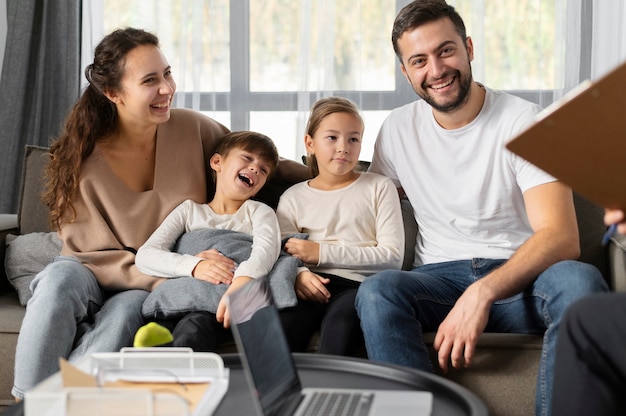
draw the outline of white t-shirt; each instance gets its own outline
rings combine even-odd
[[[186,232],[202,229],[221,229],[242,232],[253,236],[252,248],[250,256],[247,260],[239,264],[234,273],[234,277],[241,276],[247,276],[257,278],[267,275],[274,265],[280,253],[280,233],[276,215],[272,208],[260,202],[252,200],[246,200],[236,213],[220,215],[216,213],[206,204],[199,204],[187,199],[174,209],[138,251],[135,260],[140,271],[146,274],[163,277],[169,277],[192,276],[192,272],[195,267],[202,259],[193,255],[179,254],[171,251],[179,237]]]
[[[370,170],[386,175],[403,188],[413,207],[419,230],[417,239],[415,265],[475,258],[508,259],[533,233],[528,221],[522,193],[533,187],[557,180],[551,176],[507,150],[505,144],[532,123],[535,114],[541,110],[539,106],[505,93],[486,89],[484,105],[476,118],[466,126],[452,130],[443,129],[435,120],[430,106],[421,99],[394,110],[384,122],[379,133]]]
[[[320,243],[319,262],[315,265],[308,265],[312,271],[331,274],[362,282],[366,276],[385,269],[399,269],[402,264],[404,249],[404,230],[399,200],[396,187],[387,177],[371,173],[361,173],[358,179],[344,188],[328,191],[312,188],[307,181],[294,185],[284,192],[279,201],[277,212],[282,238],[298,233],[307,233],[310,240]]]

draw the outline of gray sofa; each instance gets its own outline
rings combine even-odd
[[[541,336],[510,334],[483,334],[480,339],[473,365],[468,369],[451,371],[446,377],[459,383],[473,391],[485,401],[492,415],[503,415],[508,416],[533,414],[535,383],[541,349]],[[626,291],[626,258],[622,238],[614,239],[608,247],[601,246],[600,242],[605,228],[602,223],[602,209],[577,196],[575,201],[579,223],[582,253],[581,260],[594,264],[601,270],[613,290]],[[40,200],[42,168],[48,159],[45,148],[29,146],[26,151],[19,208],[17,215],[0,215],[0,239],[4,242],[8,234],[25,236],[37,232],[47,232],[46,210]],[[7,279],[6,268],[0,268],[0,410],[14,402],[10,392],[13,376],[15,346],[25,309],[20,303],[17,292]],[[290,183],[275,183],[269,184],[262,199],[271,205],[275,204],[279,195]],[[413,241],[417,228],[410,212],[410,206],[405,201],[403,208],[408,241]],[[0,257],[5,263],[5,244],[0,244]],[[412,256],[413,248],[407,244],[407,252]],[[405,266],[411,263],[412,258],[405,258]],[[426,338],[432,341],[434,334],[427,334]],[[233,345],[225,347],[232,351]]]

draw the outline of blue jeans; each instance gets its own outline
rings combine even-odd
[[[22,398],[26,392],[44,379],[59,370],[59,357],[74,361],[92,352],[113,352],[132,344],[135,332],[143,323],[141,312],[141,305],[149,293],[143,290],[130,290],[112,294],[106,292],[101,288],[92,272],[72,257],[59,256],[42,271],[36,277],[31,284],[33,295],[29,301],[18,339],[15,360],[15,375],[12,393],[15,397]]]
[[[424,265],[409,271],[387,270],[368,277],[361,285],[357,293],[356,305],[365,339],[368,356],[373,360],[396,364],[433,372],[433,368],[422,333],[435,331],[467,287],[506,261],[504,260],[474,259]],[[544,334],[544,339],[536,392],[536,415],[549,415],[552,388],[555,346],[559,323],[566,308],[573,302],[589,293],[607,291],[607,286],[599,271],[591,265],[574,261],[563,261],[552,266],[539,275],[533,284],[526,291],[493,304],[485,332],[496,332]]]

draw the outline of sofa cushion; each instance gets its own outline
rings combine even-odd
[[[45,168],[50,159],[49,148],[31,145],[27,145],[25,149],[22,177],[20,197],[18,201],[18,227],[20,234],[27,234],[33,232],[47,232],[52,231],[49,226],[48,221],[48,209],[42,201],[41,196],[44,186],[44,178]]]
[[[609,253],[607,249],[601,242],[606,228],[603,222],[604,210],[603,208],[574,192],[574,203],[576,211],[579,232],[581,253],[578,260],[591,264],[597,267],[603,275],[606,281],[610,283],[610,272]]]
[[[414,216],[413,208],[407,198],[401,198],[401,211],[403,219],[405,238],[404,257],[402,266],[402,270],[412,270],[415,256],[415,248],[418,230],[418,226]]]
[[[17,293],[14,290],[13,292],[0,295],[0,315],[3,319],[0,319],[0,350],[2,352],[2,345],[3,341],[6,342],[6,339],[2,339],[2,335],[7,334],[18,334],[20,330],[22,321],[25,314],[26,309],[20,304]],[[9,350],[11,351],[11,359],[15,351],[15,344],[13,343]],[[0,352],[0,359],[4,356],[1,352]],[[2,360],[3,366],[6,361]]]
[[[5,267],[8,280],[17,291],[20,303],[25,306],[32,294],[30,288],[30,284],[34,277],[55,257],[60,253],[62,244],[56,233],[51,232],[47,233],[31,233],[18,236],[10,234],[6,238]]]
[[[180,277],[168,279],[151,292],[144,302],[142,309],[144,317],[152,319],[176,318],[193,311],[207,311],[215,313],[220,300],[228,286],[223,284],[217,285],[202,281],[192,277]],[[177,253],[194,255],[204,250],[215,249],[239,264],[249,258],[252,248],[252,236],[241,232],[219,229],[200,229],[183,234],[179,239],[174,249]],[[299,261],[287,253],[282,252],[268,276],[270,287],[276,306],[280,309],[297,305],[297,300],[294,288]]]
[[[10,234],[17,234],[17,214],[0,214],[0,258],[5,259],[6,240],[6,236]],[[7,293],[11,293],[15,294],[15,290],[8,281],[4,267],[0,267],[0,294]]]

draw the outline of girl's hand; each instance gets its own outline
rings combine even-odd
[[[313,241],[295,238],[289,238],[284,246],[285,251],[291,255],[299,259],[306,264],[310,264],[317,265],[319,262],[319,253],[320,247],[319,243]]]
[[[225,329],[230,327],[230,316],[228,308],[225,301],[225,296],[232,292],[237,290],[244,285],[252,280],[252,278],[247,276],[240,276],[236,279],[235,279],[231,285],[226,291],[220,300],[216,313],[216,320],[223,323]]]
[[[233,275],[236,265],[234,261],[218,252],[217,250],[213,249],[198,253],[196,257],[204,258],[196,266],[192,272],[192,277],[214,284],[230,284],[232,281]]]
[[[314,301],[327,304],[331,295],[325,286],[331,281],[309,271],[303,271],[298,274],[296,278],[295,289],[297,296],[301,299]]]

